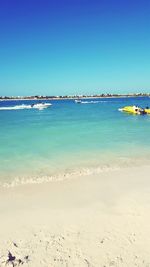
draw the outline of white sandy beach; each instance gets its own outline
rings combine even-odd
[[[0,188],[0,267],[5,266],[53,267],[66,266],[86,266],[97,267],[120,266],[125,267],[139,266],[150,267],[150,207],[150,167],[143,167],[139,168],[132,168],[107,172],[96,175],[82,176],[67,180],[34,185],[25,185],[12,188]]]

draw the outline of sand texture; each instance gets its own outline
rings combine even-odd
[[[27,185],[10,188],[0,188],[0,267],[4,266],[43,267],[75,266],[96,267],[125,267],[139,266],[150,267],[150,167],[134,168],[134,167],[100,174],[96,175],[82,176],[67,180],[42,184]]]

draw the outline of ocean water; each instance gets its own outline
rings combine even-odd
[[[45,101],[53,104],[48,108],[43,110],[31,109],[29,105],[36,102],[27,100],[19,101],[0,101],[0,185],[13,185],[21,183],[40,182],[56,179],[62,179],[71,175],[78,174],[86,174],[96,172],[106,171],[113,169],[150,163],[150,115],[141,116],[126,114],[117,110],[126,105],[150,106],[150,98],[146,97],[138,98],[113,98],[93,99],[83,100],[83,104],[75,104],[74,100],[57,100]]]

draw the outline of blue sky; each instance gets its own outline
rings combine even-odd
[[[91,93],[114,92],[122,93],[127,92],[136,92],[143,91],[148,92],[150,88],[150,0],[101,0],[52,0],[5,0],[0,2],[0,95],[27,95],[38,94],[55,95]]]

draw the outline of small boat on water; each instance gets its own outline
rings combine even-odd
[[[31,108],[33,108],[41,110],[45,109],[52,105],[51,103],[35,103],[37,104],[33,104],[32,103]]]
[[[126,106],[122,108],[119,109],[119,111],[121,111],[132,114],[143,115],[150,114],[150,108],[149,107],[143,108],[139,107],[134,105],[135,106]]]
[[[80,104],[83,102],[79,99],[74,101],[76,102],[74,103]]]

